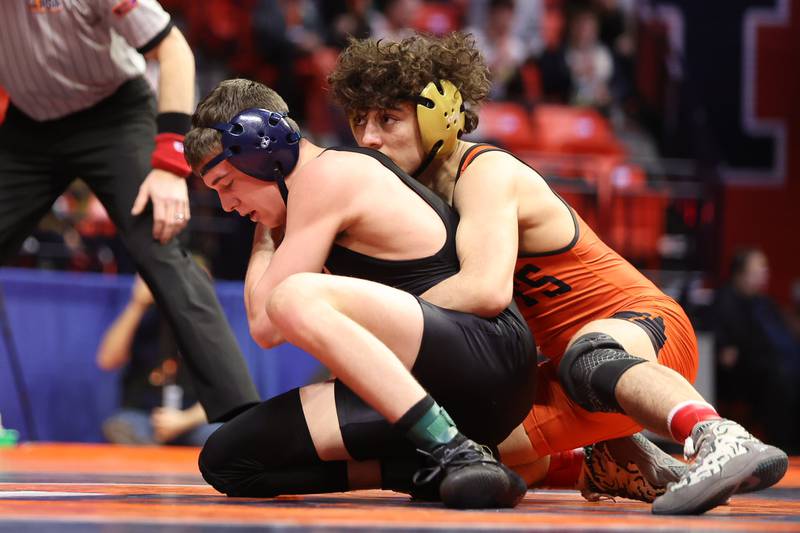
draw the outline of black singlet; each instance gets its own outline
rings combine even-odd
[[[441,281],[457,273],[460,267],[455,244],[455,236],[458,223],[458,214],[433,192],[400,169],[393,161],[383,154],[374,150],[363,148],[337,147],[329,150],[357,152],[372,157],[381,163],[417,194],[424,199],[443,221],[446,231],[446,240],[441,249],[434,255],[422,258],[405,260],[387,260],[371,257],[354,251],[334,243],[324,267],[332,274],[359,278],[380,283],[418,296]]]

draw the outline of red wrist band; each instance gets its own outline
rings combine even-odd
[[[152,154],[151,163],[152,167],[170,172],[183,177],[187,177],[191,174],[192,170],[184,157],[184,152],[183,143],[184,135],[175,133],[166,132],[157,134],[155,139],[157,143]]]

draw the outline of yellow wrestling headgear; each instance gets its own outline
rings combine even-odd
[[[424,150],[429,153],[428,162],[435,158],[441,158],[450,155],[455,149],[457,140],[463,132],[465,125],[465,118],[463,100],[457,87],[448,80],[441,80],[437,82],[430,82],[420,93],[417,106],[417,117]]]

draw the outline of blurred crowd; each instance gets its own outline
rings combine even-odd
[[[637,114],[637,28],[643,12],[634,0],[326,0],[211,0],[201,3],[176,0],[162,2],[169,11],[184,21],[187,37],[194,50],[201,75],[201,94],[223,77],[238,76],[261,80],[287,96],[289,107],[312,134],[334,142],[348,142],[350,138],[346,123],[327,98],[324,80],[349,37],[397,40],[418,31],[440,35],[459,30],[473,34],[490,68],[493,80],[492,100],[513,102],[529,108],[543,102],[595,107],[622,127],[625,117]]]
[[[642,31],[643,26],[652,25],[646,3],[626,0],[214,0],[201,2],[161,0],[191,44],[197,66],[198,95],[204,95],[223,78],[244,77],[263,81],[285,96],[294,117],[323,145],[353,144],[347,120],[329,98],[325,80],[349,37],[398,39],[417,31],[440,35],[459,30],[472,33],[483,52],[493,77],[493,91],[481,114],[481,124],[471,139],[492,142],[517,152],[558,152],[558,158],[537,158],[537,168],[546,175],[580,177],[595,187],[598,175],[625,189],[643,185],[646,174],[641,168],[621,161],[656,160],[661,147],[657,117],[664,114],[658,94],[666,71],[651,66],[665,64],[664,32]],[[56,210],[24,244],[15,265],[103,272],[132,272],[132,264],[115,238],[114,229],[97,200],[79,182],[59,200]],[[212,192],[192,180],[192,230],[183,236],[189,247],[209,258],[217,278],[242,279],[252,230],[250,223],[222,212]],[[600,228],[617,247],[644,266],[654,266],[653,259],[660,253],[657,242],[667,223],[663,196],[638,203],[659,214],[634,234],[628,230],[629,207],[619,205],[605,211],[620,214],[607,228]],[[583,195],[569,197],[590,223],[597,223]],[[563,152],[572,157],[564,163]]]

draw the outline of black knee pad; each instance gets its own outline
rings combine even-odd
[[[558,379],[570,398],[587,411],[594,412],[619,413],[623,412],[615,396],[616,385],[623,373],[633,366],[647,361],[627,353],[620,344],[611,337],[600,333],[589,333],[578,338],[565,353],[558,367]]]
[[[336,462],[325,463],[320,460],[313,443],[303,412],[298,388],[256,405],[227,422],[209,437],[199,456],[199,468],[205,480],[217,490],[230,496],[273,497],[282,494],[296,494],[310,492],[325,492],[345,490],[347,477],[346,463]]]
[[[404,456],[408,454],[415,456],[415,448],[407,438],[401,434],[381,415],[368,405],[337,378],[334,383],[334,391],[337,414],[340,428],[345,447],[352,458],[361,461],[385,457]]]

